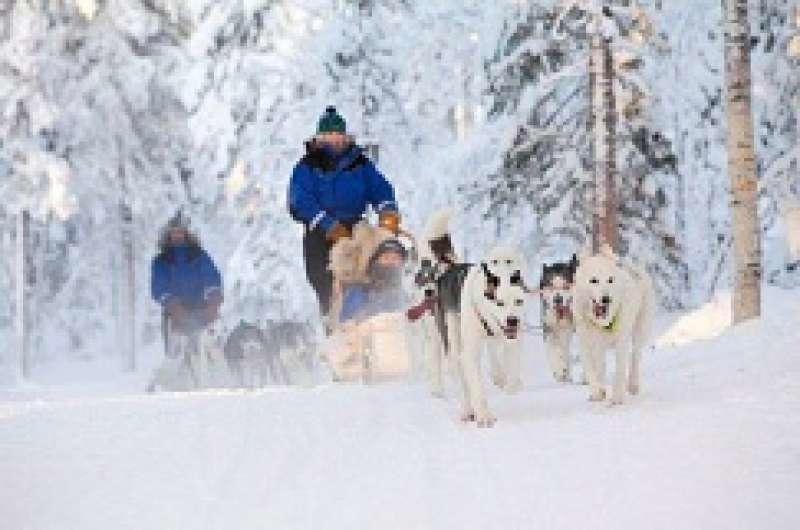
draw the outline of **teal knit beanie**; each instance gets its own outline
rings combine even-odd
[[[318,123],[317,134],[332,133],[339,133],[346,134],[346,123],[342,116],[338,114],[334,106],[329,106],[321,117]]]

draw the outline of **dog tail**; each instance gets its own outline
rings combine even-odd
[[[442,237],[450,233],[449,227],[452,214],[452,210],[449,208],[445,208],[437,211],[429,218],[424,233],[426,241],[434,240]]]

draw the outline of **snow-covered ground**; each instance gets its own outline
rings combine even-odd
[[[279,388],[256,392],[223,391],[150,396],[137,392],[146,372],[105,381],[96,375],[83,385],[59,383],[56,378],[0,393],[0,527],[19,530],[216,529],[465,529],[772,529],[800,529],[800,511],[795,504],[800,488],[800,302],[797,291],[767,290],[762,321],[706,333],[718,309],[704,308],[661,331],[657,349],[646,356],[642,395],[621,408],[587,402],[585,387],[557,385],[546,377],[539,337],[529,337],[525,390],[512,398],[493,391],[489,400],[500,421],[490,431],[458,423],[453,384],[446,401],[432,399],[420,383],[397,383],[371,387],[329,384],[312,388]]]

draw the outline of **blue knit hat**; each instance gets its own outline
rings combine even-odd
[[[333,106],[329,106],[319,120],[317,130],[317,134],[332,133],[337,133],[346,134],[346,123],[342,116],[338,114],[336,108]]]

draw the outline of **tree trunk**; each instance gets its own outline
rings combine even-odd
[[[121,268],[124,275],[121,282],[123,293],[121,299],[124,308],[121,319],[122,323],[122,348],[123,362],[125,369],[132,372],[136,370],[136,298],[135,275],[135,237],[133,221],[133,194],[128,184],[124,166],[121,162],[118,169],[120,180],[120,196],[119,213],[121,224]]]
[[[616,180],[616,126],[617,120],[614,87],[614,74],[610,40],[598,33],[592,36],[590,58],[590,86],[591,108],[590,127],[593,139],[592,152],[594,165],[593,184],[592,246],[595,253],[599,251],[600,245],[607,244],[617,252],[619,239],[618,234],[617,207],[615,184]]]
[[[28,210],[22,210],[17,214],[16,239],[16,248],[17,258],[15,275],[16,279],[16,327],[18,360],[17,364],[19,380],[26,379],[30,376],[30,310],[28,306],[29,299],[28,292],[28,272],[27,267],[30,261],[29,254],[31,246],[29,241],[30,231],[30,216]]]
[[[728,129],[728,167],[731,191],[732,230],[734,262],[733,322],[738,323],[760,316],[761,296],[760,287],[761,269],[760,228],[758,217],[758,188],[754,144],[754,135],[751,100],[751,76],[750,43],[747,0],[724,0],[726,22],[725,31],[726,94]]]

